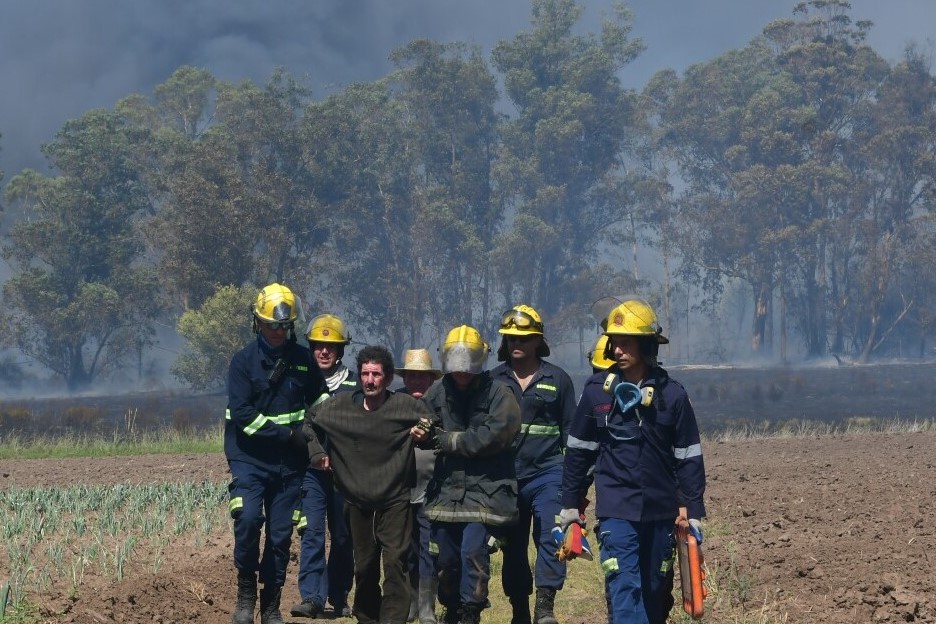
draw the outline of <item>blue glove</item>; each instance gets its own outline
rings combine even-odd
[[[688,522],[690,530],[699,545],[703,544],[703,537],[702,524],[700,520],[696,519],[689,519]]]

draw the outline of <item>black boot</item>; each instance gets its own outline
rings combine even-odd
[[[460,606],[444,606],[443,611],[442,624],[459,624],[461,608]]]
[[[482,606],[477,604],[463,604],[460,611],[460,619],[458,620],[458,624],[480,624]]]
[[[437,624],[435,609],[438,582],[436,578],[422,578],[419,580],[418,601],[418,614],[419,624]]]
[[[239,571],[237,582],[237,595],[235,607],[232,620],[232,624],[253,624],[254,620],[254,611],[256,606],[257,596],[257,577],[256,573],[250,572]]]
[[[527,596],[511,596],[509,598],[512,609],[512,617],[509,624],[531,624],[531,616],[529,606],[529,600]]]
[[[409,610],[406,620],[407,623],[415,622],[419,613],[419,599],[418,586],[413,588],[412,584],[410,588],[411,592],[411,598]]]
[[[544,588],[537,588],[536,595],[533,618],[534,624],[558,624],[553,612],[554,608],[554,601],[556,593],[556,589]]]
[[[279,609],[282,587],[271,587],[265,585],[260,592],[260,610],[261,624],[285,624]]]

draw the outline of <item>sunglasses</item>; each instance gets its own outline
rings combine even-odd
[[[264,325],[272,330],[291,330],[294,326],[294,322],[290,321],[284,322],[264,322]]]
[[[535,330],[543,333],[543,324],[537,321],[530,315],[524,312],[516,310],[509,310],[503,314],[501,322],[501,329],[507,329],[512,326],[518,329],[525,330]]]

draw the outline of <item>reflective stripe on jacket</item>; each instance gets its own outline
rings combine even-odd
[[[520,425],[519,407],[509,388],[491,377],[489,371],[477,375],[465,393],[459,390],[449,374],[429,389],[423,398],[433,415],[433,424],[443,430],[439,435],[439,449],[432,478],[427,487],[425,509],[427,515],[432,521],[465,523],[474,522],[495,525],[514,524],[518,518],[517,503],[518,491],[511,445]]]
[[[518,401],[521,413],[521,423],[520,431],[514,442],[516,473],[518,479],[527,479],[553,467],[562,465],[566,441],[576,409],[574,387],[570,377],[562,368],[541,359],[539,369],[533,376],[525,390],[522,390],[508,363],[501,364],[492,371],[492,377],[508,386]]]
[[[264,351],[258,339],[233,356],[228,373],[228,404],[225,416],[224,448],[227,459],[247,462],[270,469],[305,470],[307,455],[289,442],[292,430],[301,428],[306,408],[327,396],[327,388],[320,371],[307,349],[290,342],[284,344],[282,357],[287,363],[287,369],[278,383],[272,386],[269,377],[277,360]]]
[[[616,366],[589,377],[578,403],[565,457],[562,491],[563,507],[577,508],[587,486],[589,468],[595,464],[596,516],[638,521],[670,520],[676,518],[679,506],[686,506],[690,518],[704,518],[705,471],[698,427],[694,412],[685,389],[660,367],[653,369],[642,385],[654,388],[654,397],[650,405],[633,407],[623,414],[602,387],[608,373],[618,373]]]

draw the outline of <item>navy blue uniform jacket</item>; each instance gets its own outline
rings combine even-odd
[[[292,445],[288,442],[293,429],[301,430],[306,408],[327,397],[327,386],[308,349],[288,341],[281,352],[288,367],[279,383],[272,386],[269,377],[277,360],[263,350],[259,338],[233,356],[228,373],[228,405],[225,424],[224,448],[227,459],[248,462],[270,470],[304,471],[308,462],[307,453],[297,445]]]
[[[655,392],[651,405],[634,407],[622,414],[612,397],[603,390],[603,383],[609,373],[620,373],[614,365],[607,371],[597,373],[588,379],[577,407],[565,457],[562,491],[563,508],[577,508],[587,488],[589,467],[595,464],[596,517],[643,521],[675,520],[680,506],[686,506],[690,518],[700,519],[705,516],[703,497],[705,486],[705,472],[697,422],[685,388],[659,367],[652,369],[642,386],[651,386]]]

